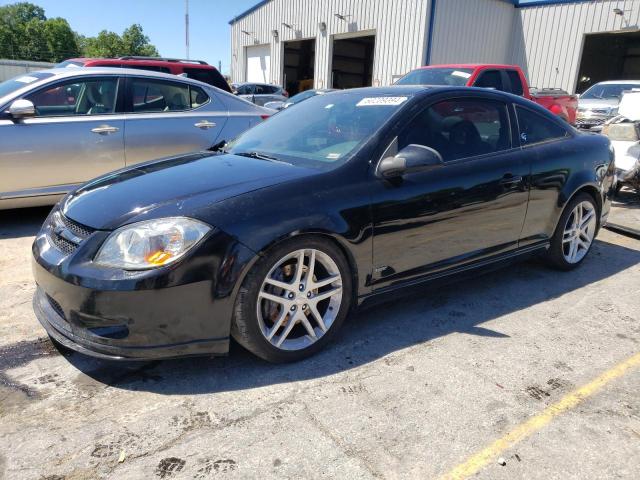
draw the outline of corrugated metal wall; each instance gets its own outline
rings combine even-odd
[[[393,78],[423,64],[426,46],[430,0],[272,0],[247,16],[233,23],[231,29],[232,57],[231,61],[232,81],[244,81],[246,72],[245,53],[247,45],[269,44],[271,49],[271,82],[282,85],[283,79],[283,41],[316,38],[315,88],[328,88],[331,81],[331,51],[332,37],[341,38],[359,32],[371,31],[376,37],[373,72],[373,83],[383,85],[392,84]],[[327,26],[326,32],[320,32],[319,22],[325,22]],[[278,30],[279,38],[275,40],[271,30]],[[345,16],[345,20],[338,18],[334,14]],[[282,23],[290,24],[294,28],[287,28]],[[243,30],[250,33],[244,35]]]
[[[55,64],[44,62],[21,61],[0,59],[0,82],[8,79],[31,71],[44,69],[53,67]]]
[[[511,61],[527,67],[527,72],[531,85],[542,87],[553,87],[562,88],[570,92],[575,90],[585,34],[628,29],[637,31],[640,24],[640,0],[600,0],[575,3],[522,8],[518,9],[513,32]],[[624,18],[612,12],[617,7],[625,12]]]
[[[510,41],[517,12],[513,5],[502,0],[438,0],[436,4],[436,14],[431,57],[431,64],[446,63],[508,63],[511,57],[511,48]]]

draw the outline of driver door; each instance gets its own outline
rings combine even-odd
[[[511,107],[498,100],[474,98],[445,99],[424,109],[397,136],[397,151],[410,144],[429,146],[442,154],[444,163],[428,171],[391,179],[375,178],[372,210],[374,225],[373,250],[374,269],[372,283],[378,289],[457,267],[516,249],[525,218],[529,195],[527,183],[530,167],[528,160],[516,145],[513,124],[510,119]]]
[[[120,81],[117,76],[104,77],[83,77],[64,81],[43,88],[24,97],[32,102],[37,110],[35,116],[18,120],[0,120],[0,172],[0,194],[3,199],[63,194],[81,183],[124,166],[124,118],[117,107]]]

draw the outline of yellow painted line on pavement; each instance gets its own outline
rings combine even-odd
[[[585,399],[593,395],[610,382],[624,375],[629,369],[640,366],[640,352],[605,372],[589,383],[571,392],[555,403],[547,407],[543,411],[521,424],[501,438],[495,441],[486,448],[473,455],[464,462],[439,478],[442,480],[457,480],[464,479],[477,473],[503,452],[546,426],[557,416],[575,407]]]

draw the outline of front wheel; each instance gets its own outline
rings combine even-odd
[[[235,340],[251,352],[268,361],[275,362],[296,361],[314,354],[334,337],[344,320],[350,308],[352,290],[351,277],[348,265],[341,251],[331,242],[318,238],[301,238],[286,242],[274,248],[262,259],[258,261],[243,283],[236,304],[232,333]]]
[[[592,197],[586,193],[580,193],[573,198],[564,209],[547,253],[547,258],[553,266],[563,270],[570,270],[577,267],[584,259],[590,250],[598,227],[598,209]]]

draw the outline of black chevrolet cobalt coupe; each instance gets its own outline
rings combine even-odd
[[[190,154],[133,166],[94,180],[66,196],[53,210],[33,243],[34,270],[37,286],[34,302],[36,315],[54,342],[89,355],[114,359],[154,359],[193,355],[226,354],[231,336],[253,353],[272,362],[293,361],[315,353],[333,339],[350,311],[371,298],[539,253],[558,269],[568,270],[582,263],[608,214],[614,179],[613,153],[606,137],[579,132],[532,102],[497,91],[469,88],[390,87],[348,90],[314,97],[269,119],[217,151]]]

